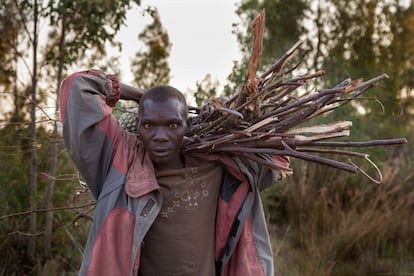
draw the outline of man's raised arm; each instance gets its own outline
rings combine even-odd
[[[121,84],[115,76],[106,74],[98,70],[88,70],[75,73],[66,78],[63,82],[60,91],[60,115],[63,127],[63,136],[65,143],[70,155],[89,187],[93,195],[97,198],[99,195],[104,181],[108,174],[119,143],[124,135],[123,131],[119,125],[116,118],[112,116],[112,108],[120,98],[138,101],[144,91],[125,84]]]

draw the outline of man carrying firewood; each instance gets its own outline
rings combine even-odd
[[[60,98],[60,110],[65,144],[73,160],[96,200],[96,208],[93,222],[84,254],[80,275],[273,275],[273,257],[260,197],[260,191],[280,179],[282,174],[256,162],[221,154],[186,154],[182,144],[187,128],[187,105],[183,94],[169,86],[157,86],[146,92],[121,83],[113,76],[97,70],[89,70],[72,74],[62,84]],[[112,114],[112,108],[119,99],[139,100],[139,115],[138,136],[121,128]],[[285,157],[264,155],[260,157],[286,168],[289,163]]]

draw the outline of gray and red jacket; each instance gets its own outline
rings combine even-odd
[[[112,81],[102,71],[90,70],[72,74],[62,82],[60,93],[60,114],[63,125],[63,135],[66,146],[73,160],[97,202],[93,221],[79,274],[84,275],[137,275],[142,241],[158,214],[163,203],[153,166],[137,136],[122,129],[112,114],[112,108],[106,104],[108,98],[112,96]],[[273,257],[259,193],[263,187],[271,185],[279,174],[275,171],[265,168],[258,164],[228,157],[205,156],[222,164],[225,169],[218,205],[216,223],[215,255],[217,266],[217,275],[273,275]]]

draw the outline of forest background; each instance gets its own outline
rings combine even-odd
[[[355,175],[300,160],[292,159],[293,175],[262,194],[274,249],[276,274],[282,275],[414,275],[414,153],[412,144],[414,115],[414,1],[382,0],[377,1],[363,0],[244,0],[237,3],[237,14],[241,21],[233,26],[242,54],[240,60],[236,61],[226,83],[219,84],[208,75],[198,82],[192,93],[198,105],[213,96],[233,94],[243,82],[251,45],[250,21],[261,9],[266,8],[266,23],[260,71],[268,67],[298,40],[305,42],[300,50],[307,55],[298,71],[309,72],[324,70],[327,76],[314,82],[315,88],[330,87],[348,77],[369,79],[384,72],[390,77],[361,98],[322,118],[317,121],[349,120],[353,122],[352,141],[405,137],[409,140],[407,145],[365,149],[383,172],[383,182],[377,185],[360,175]],[[116,47],[123,46],[114,37],[125,22],[127,11],[138,4],[153,20],[137,36],[147,46],[136,53],[130,66],[135,85],[146,88],[159,83],[169,83],[171,76],[168,59],[172,45],[156,7],[144,7],[139,0],[102,1],[46,1],[2,0],[0,6],[0,163],[0,275],[75,275],[79,267],[93,209],[93,202],[64,147],[57,115],[58,89],[64,77],[78,67],[92,67],[116,73],[121,69],[115,57],[108,56],[105,50],[108,43]],[[39,22],[48,24],[50,29],[46,45],[39,46]],[[114,111],[118,117],[129,104],[121,102]],[[30,78],[21,76],[18,66],[23,66]]]

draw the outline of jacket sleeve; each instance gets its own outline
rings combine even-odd
[[[71,157],[95,198],[98,198],[100,192],[106,177],[112,165],[113,157],[117,147],[118,142],[123,134],[122,130],[119,126],[117,121],[112,115],[112,108],[107,104],[108,100],[114,102],[113,83],[115,79],[111,79],[101,71],[95,70],[90,70],[72,74],[63,81],[60,91],[60,117],[63,127],[63,138]]]
[[[244,165],[239,167],[244,168],[244,171],[249,173],[253,176],[253,181],[260,191],[262,191],[268,188],[272,185],[277,181],[281,181],[285,178],[287,173],[283,171],[278,171],[270,168],[257,162],[249,160],[243,159],[237,159],[236,163],[242,164]],[[290,163],[289,158],[284,156],[279,156],[264,154],[257,154],[262,158],[268,161],[273,162],[278,165],[288,168]]]

